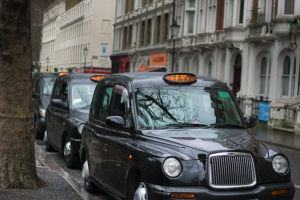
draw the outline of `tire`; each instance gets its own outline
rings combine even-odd
[[[38,131],[38,124],[36,119],[34,117],[34,135],[35,139],[43,139],[43,137],[42,133]]]
[[[71,141],[69,136],[67,136],[67,137],[64,144],[63,149],[64,156],[66,164],[67,167],[73,169],[78,167],[79,163],[79,159],[75,157],[72,151]]]
[[[85,190],[90,193],[93,194],[93,193],[97,193],[99,190],[99,188],[95,185],[91,179],[90,175],[88,174],[90,174],[88,161],[85,158],[84,160],[84,164],[82,166],[82,175],[84,182]]]
[[[54,147],[50,144],[49,145],[47,134],[48,136],[47,131],[48,130],[45,130],[43,139],[45,144],[45,148],[47,152],[53,152],[54,151]]]
[[[148,200],[148,194],[146,186],[144,182],[141,174],[139,175],[136,174],[136,175],[130,177],[129,179],[129,183],[127,186],[127,191],[126,200]]]

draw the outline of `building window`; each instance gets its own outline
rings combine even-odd
[[[151,29],[152,22],[151,24],[152,20],[150,19],[148,19],[147,27],[148,25],[147,30],[147,41],[146,41],[148,45],[151,43],[151,39],[152,27]]]
[[[290,57],[288,56],[286,56],[284,60],[283,66],[282,83],[282,96],[288,96],[289,94],[289,88],[290,72],[290,63],[291,65]]]
[[[285,13],[283,14],[294,14],[294,1],[296,0],[285,0]]]
[[[165,32],[164,41],[167,41],[169,32],[169,27],[170,29],[169,24],[170,26],[169,21],[169,14],[167,14],[169,13],[165,14],[164,18],[165,20],[164,24],[165,22]]]
[[[157,33],[156,38],[156,43],[159,43],[160,39],[160,32],[161,20],[161,16],[158,16],[157,19],[157,30],[156,28],[157,32],[156,35]]]
[[[188,19],[188,23],[187,32],[189,34],[193,34],[194,30],[194,20],[195,12],[187,12]]]
[[[216,0],[211,0],[210,2],[209,0],[208,11],[208,19],[207,17],[208,23],[208,30],[209,32],[213,32],[215,31],[216,15]]]
[[[244,14],[244,0],[240,0],[240,5],[239,20],[239,24],[243,24]]]
[[[138,46],[143,46],[144,44],[144,32],[145,26],[145,22],[144,20],[141,24],[140,39],[140,45]]]
[[[189,0],[189,8],[195,8],[195,0]]]
[[[260,93],[261,95],[265,95],[266,94],[266,90],[267,76],[267,62],[266,57],[264,57],[261,62],[260,75]]]
[[[183,64],[183,70],[184,68],[183,72],[189,72],[189,59],[186,57]]]
[[[208,64],[207,71],[207,76],[210,77],[212,76],[212,61],[210,60]]]

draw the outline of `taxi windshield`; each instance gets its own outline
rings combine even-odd
[[[88,107],[91,103],[91,102],[96,85],[96,83],[91,83],[93,84],[76,84],[72,85],[71,92],[71,103],[73,108],[83,108]]]
[[[52,92],[52,90],[56,77],[45,77],[43,80],[43,95],[50,96]]]
[[[239,113],[230,95],[225,91],[214,88],[192,87],[163,87],[159,88],[140,88],[136,93],[138,116],[138,120],[140,129],[156,129],[172,127],[179,125],[184,125],[184,127],[206,126],[218,124],[226,124],[243,126]]]

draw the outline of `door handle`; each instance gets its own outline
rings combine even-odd
[[[108,147],[108,145],[106,144],[104,144],[103,151],[106,152]]]

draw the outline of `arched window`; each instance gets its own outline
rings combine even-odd
[[[288,56],[286,56],[284,60],[283,66],[282,81],[282,96],[288,96],[289,94],[289,88],[290,72],[290,63],[291,65],[290,57]]]
[[[192,68],[194,68],[193,73],[198,74],[199,61],[198,57],[195,57],[193,61],[193,65]]]
[[[266,90],[267,74],[267,62],[266,57],[264,57],[261,62],[260,75],[260,94],[266,94]]]
[[[210,60],[208,64],[207,71],[207,76],[210,77],[212,76],[212,61]]]
[[[178,62],[176,62],[175,69],[174,73],[175,72],[178,72],[179,70],[179,66]]]

